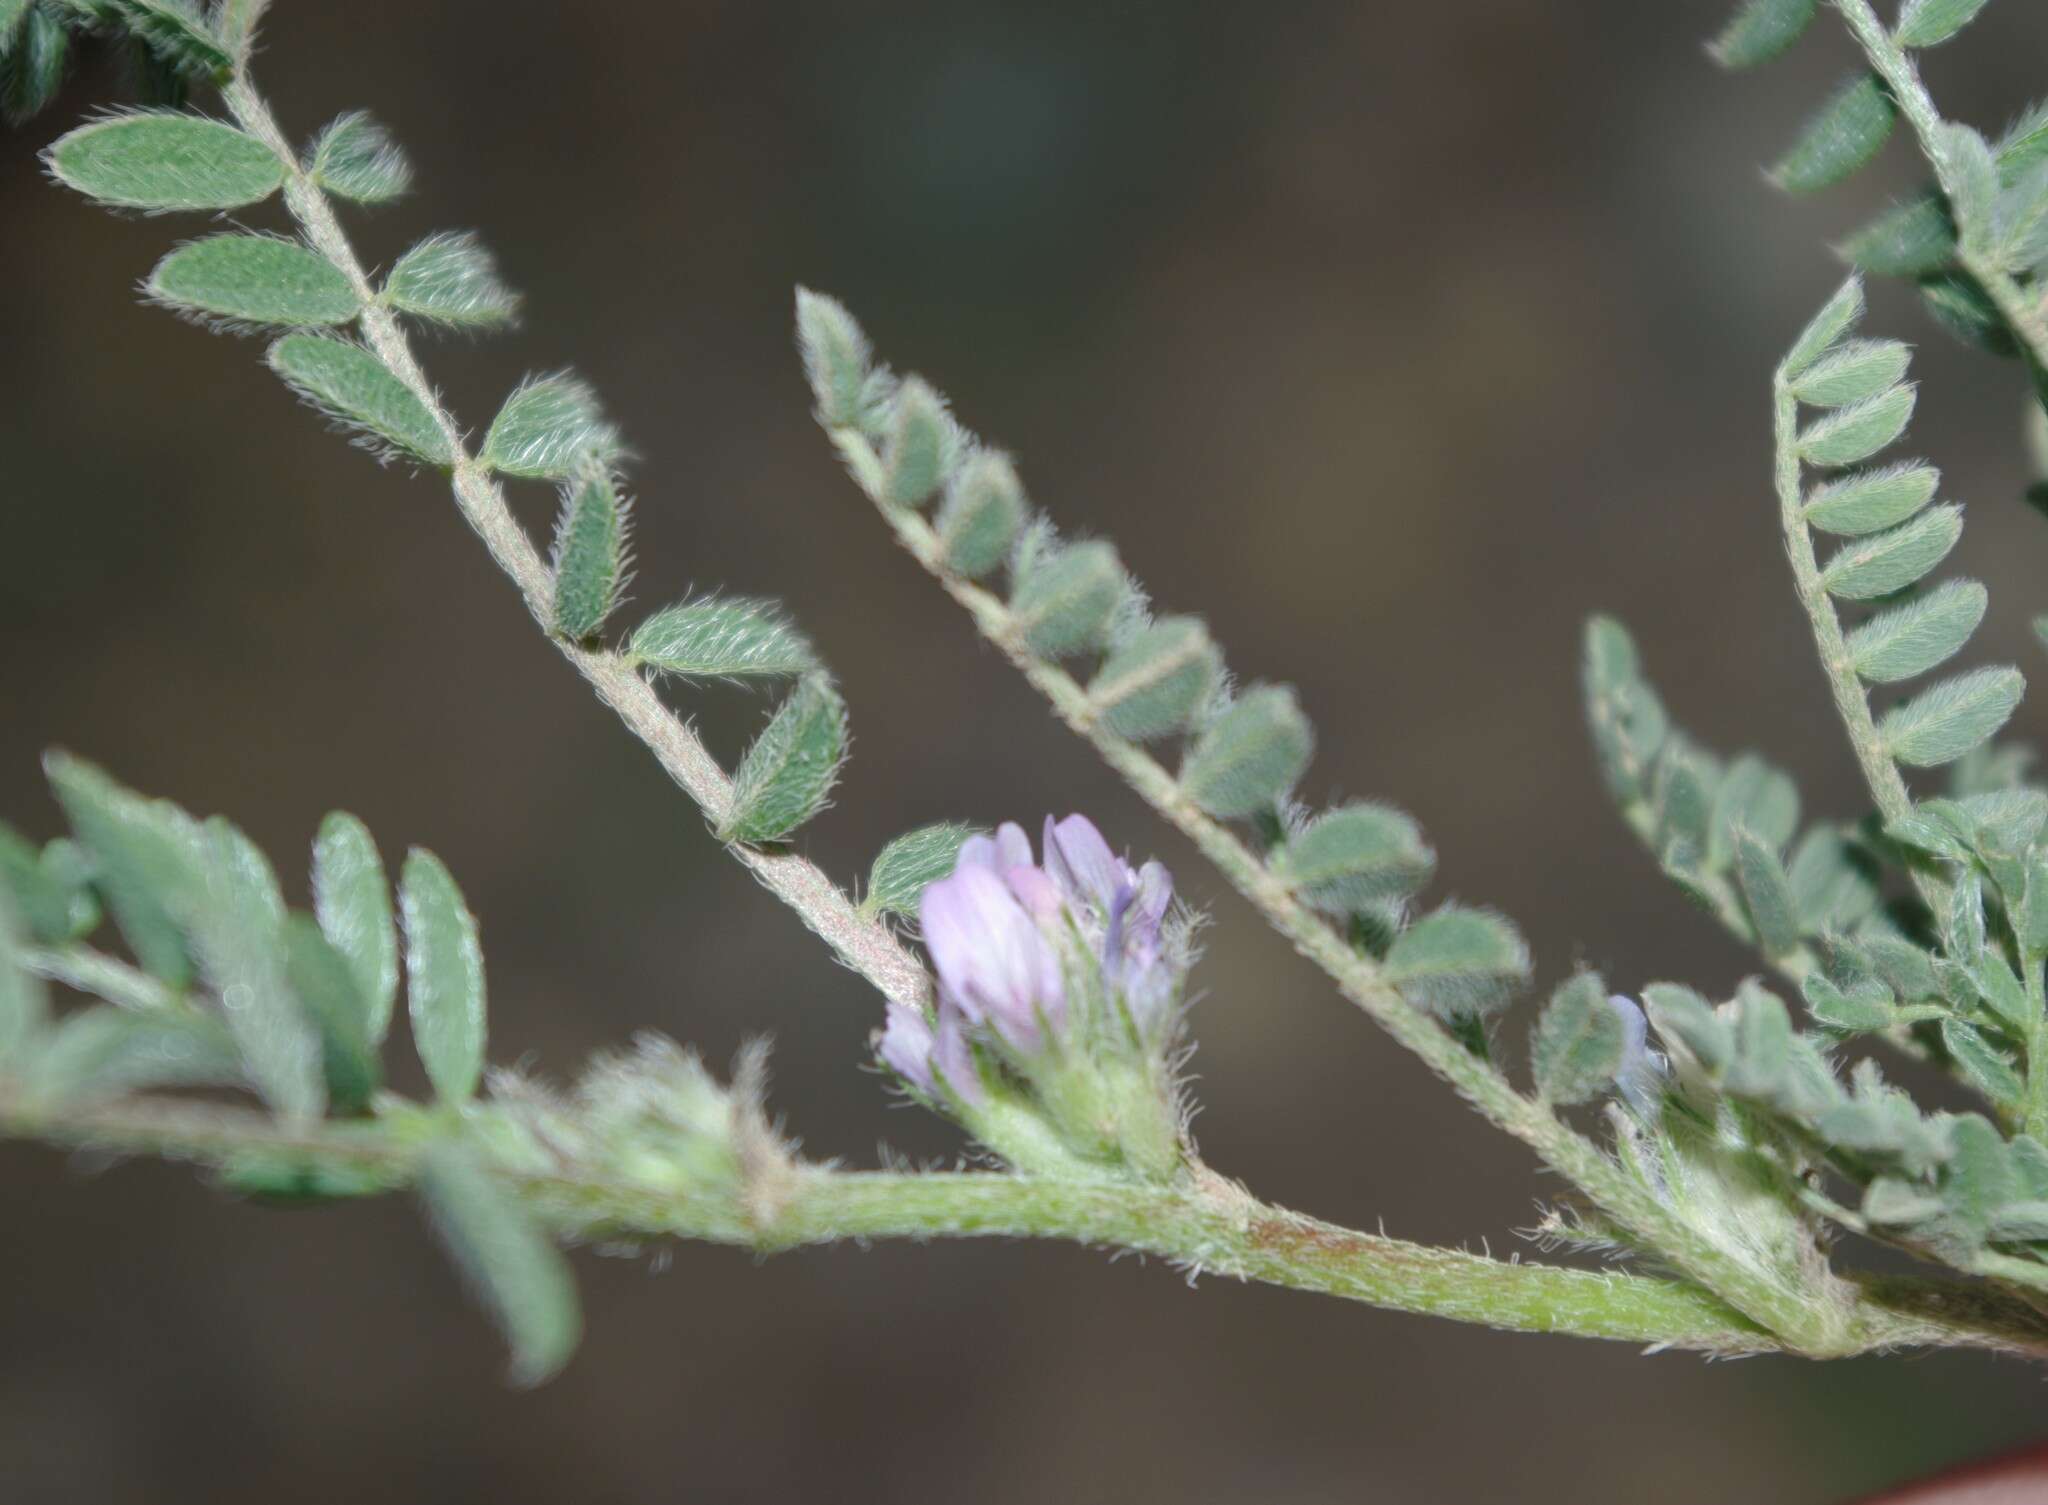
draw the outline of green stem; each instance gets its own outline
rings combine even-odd
[[[670,1235],[767,1251],[853,1239],[1003,1237],[1053,1239],[1153,1253],[1194,1271],[1330,1295],[1379,1307],[1520,1331],[1570,1334],[1726,1355],[1783,1350],[1770,1333],[1695,1286],[1673,1280],[1507,1262],[1355,1232],[1256,1201],[1232,1184],[1207,1176],[1172,1187],[1036,1179],[993,1173],[853,1173],[800,1165],[779,1181],[773,1197],[677,1194],[575,1175],[493,1171],[536,1214],[564,1235],[592,1239]],[[370,1172],[394,1189],[411,1183],[431,1136],[378,1122],[287,1125],[257,1110],[145,1096],[92,1106],[40,1107],[0,1099],[0,1132],[106,1151],[151,1154],[226,1166],[253,1155]],[[2039,1356],[2048,1353],[2048,1337],[2029,1309],[1991,1292],[1942,1282],[1858,1281],[1835,1353],[1863,1352],[1917,1345],[1966,1346]]]
[[[306,173],[267,105],[242,72],[222,90],[229,111],[246,131],[269,146],[286,168],[285,203],[310,244],[348,279],[362,304],[361,327],[366,344],[431,414],[453,455],[452,482],[456,503],[497,564],[519,589],[532,616],[555,645],[717,828],[728,817],[733,799],[732,781],[684,721],[664,706],[652,685],[620,654],[586,648],[552,633],[553,573],[515,518],[491,472],[470,454],[462,430],[420,368],[398,317],[383,304],[325,196]],[[931,998],[929,974],[884,923],[862,915],[850,897],[816,866],[789,848],[734,844],[727,849],[848,964],[888,998],[921,1009]]]
[[[880,511],[908,552],[968,611],[981,632],[1051,704],[1058,716],[1160,813],[1186,835],[1268,922],[1336,982],[1341,993],[1441,1076],[1493,1123],[1531,1147],[1551,1169],[1573,1183],[1672,1265],[1803,1352],[1832,1353],[1843,1340],[1842,1292],[1824,1271],[1799,1284],[1787,1283],[1704,1239],[1594,1143],[1560,1120],[1548,1105],[1523,1097],[1496,1069],[1470,1052],[1384,980],[1374,959],[1356,949],[1294,895],[1234,833],[1199,809],[1150,753],[1101,727],[1085,689],[1062,669],[1037,658],[1024,643],[1004,602],[946,568],[938,537],[921,515],[876,501]],[[863,435],[842,428],[832,437],[873,499],[881,464]]]
[[[1896,42],[1867,0],[1832,0],[1874,71],[1882,78],[1936,174],[1940,188],[1952,205],[1958,202],[1958,169],[1942,135],[1944,120],[1923,83],[1909,51]],[[2017,338],[2027,347],[2037,365],[2048,369],[2048,317],[2037,298],[2029,294],[1998,261],[1973,242],[1969,227],[1959,227],[1957,262],[1983,289]]]

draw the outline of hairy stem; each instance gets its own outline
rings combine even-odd
[[[495,1173],[535,1213],[564,1235],[596,1239],[671,1236],[770,1250],[853,1239],[1008,1236],[1062,1240],[1148,1252],[1202,1272],[1350,1299],[1379,1307],[1522,1331],[1571,1334],[1728,1355],[1783,1350],[1770,1333],[1704,1291],[1680,1281],[1507,1262],[1360,1233],[1255,1201],[1233,1185],[1210,1178],[1172,1187],[1036,1179],[995,1173],[853,1173],[802,1165],[767,1198],[677,1194],[566,1174]],[[392,1188],[410,1184],[429,1138],[371,1121],[287,1125],[259,1111],[169,1098],[138,1097],[97,1105],[53,1109],[0,1099],[0,1132],[108,1152],[144,1153],[220,1166],[253,1156],[374,1172]],[[1930,1281],[1861,1281],[1836,1352],[1860,1352],[1917,1345],[1966,1346],[2037,1355],[2048,1350],[2048,1338],[2026,1307],[1975,1288]]]
[[[1958,201],[1958,167],[1941,134],[1945,122],[1925,86],[1910,53],[1892,38],[1868,0],[1832,0],[1871,66],[1883,80],[1935,173],[1941,190],[1953,205]],[[2048,367],[2048,318],[2038,298],[2019,285],[1995,258],[1986,254],[1966,231],[1958,237],[1957,262],[1986,293],[2017,339],[2027,348],[2037,366]]]
[[[913,511],[876,502],[905,549],[969,612],[982,634],[1047,698],[1062,721],[1088,742],[1151,806],[1186,835],[1268,922],[1337,983],[1341,993],[1442,1077],[1494,1124],[1532,1147],[1550,1169],[1565,1177],[1670,1263],[1803,1352],[1832,1352],[1842,1340],[1841,1293],[1824,1273],[1807,1286],[1792,1288],[1706,1241],[1594,1143],[1558,1118],[1549,1106],[1522,1096],[1493,1066],[1474,1055],[1385,981],[1375,960],[1354,947],[1297,898],[1233,832],[1200,810],[1149,752],[1100,726],[1084,688],[1057,665],[1041,660],[1028,649],[1005,602],[946,568],[933,527]],[[880,475],[880,463],[863,435],[841,428],[832,434],[856,478]]]
[[[1878,809],[1888,822],[1911,815],[1913,801],[1873,719],[1865,689],[1855,672],[1840,621],[1824,585],[1804,513],[1800,463],[1797,448],[1797,403],[1781,370],[1773,379],[1775,479],[1784,545],[1792,570],[1796,594],[1807,616],[1831,694],[1860,769]]]
[[[451,481],[458,506],[497,564],[519,589],[531,615],[602,700],[653,753],[663,768],[717,828],[729,815],[733,798],[732,781],[688,726],[663,704],[653,687],[620,655],[567,642],[551,632],[553,573],[515,519],[490,471],[475,460],[457,423],[423,373],[397,316],[383,304],[325,196],[308,177],[266,103],[240,72],[223,90],[225,102],[239,125],[271,148],[286,166],[285,203],[310,243],[349,279],[363,305],[361,327],[367,345],[433,416],[455,456]],[[928,1000],[931,985],[925,968],[882,923],[862,916],[849,896],[815,865],[786,847],[734,844],[727,849],[845,962],[888,998],[917,1008]]]

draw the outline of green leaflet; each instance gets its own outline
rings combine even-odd
[[[1838,345],[1791,383],[1792,394],[1802,403],[1834,409],[1863,402],[1889,391],[1903,379],[1911,362],[1910,348],[1901,342],[1885,340],[1851,340]]]
[[[564,488],[553,553],[555,631],[574,642],[595,637],[615,606],[625,573],[625,513],[610,474],[600,470]]]
[[[1729,766],[1715,792],[1712,804],[1707,854],[1709,868],[1719,870],[1733,860],[1738,833],[1746,829],[1776,851],[1790,841],[1797,830],[1800,807],[1798,789],[1789,776],[1751,753],[1739,755]]]
[[[1941,682],[1887,713],[1878,727],[1888,753],[1895,761],[1914,767],[1935,766],[1955,760],[1993,735],[2009,719],[2025,690],[2020,672],[2007,666],[1978,669]]]
[[[1784,191],[1799,194],[1815,192],[1848,178],[1876,155],[1889,137],[1897,112],[1888,92],[1875,74],[1866,73],[1850,80],[1812,117],[1789,152],[1770,171],[1770,176]]]
[[[383,296],[393,307],[418,317],[453,327],[473,329],[504,326],[515,320],[521,299],[500,279],[494,258],[475,234],[442,232],[417,243],[401,256],[384,283]]]
[[[1917,581],[1947,557],[1960,536],[1962,522],[1961,509],[1951,504],[1932,508],[1903,526],[1847,544],[1831,557],[1821,571],[1821,581],[1831,595],[1848,600],[1868,600],[1891,594]]]
[[[306,402],[342,426],[359,432],[381,458],[399,452],[427,464],[445,468],[453,464],[453,446],[423,403],[368,348],[324,336],[296,334],[285,337],[272,345],[267,358],[274,371]]]
[[[312,918],[297,914],[287,917],[284,930],[286,975],[291,991],[319,1033],[324,1078],[329,1099],[338,1112],[351,1113],[363,1110],[380,1084],[380,1070],[371,1042],[371,1005],[349,960],[327,940]]]
[[[1405,899],[1426,884],[1435,868],[1435,857],[1412,818],[1385,805],[1358,803],[1321,814],[1287,841],[1270,863],[1275,875],[1296,888],[1304,902],[1327,913],[1348,914],[1391,899]]]
[[[528,378],[508,398],[487,433],[479,458],[494,470],[526,478],[566,480],[587,466],[607,466],[622,450],[619,432],[603,418],[595,392],[583,381],[567,374]]]
[[[1111,654],[1087,688],[1091,704],[1104,725],[1119,736],[1142,742],[1182,731],[1211,698],[1222,675],[1222,658],[1202,622],[1192,617],[1170,617],[1153,623]]]
[[[560,1371],[581,1338],[581,1315],[574,1279],[564,1256],[505,1186],[492,1176],[465,1145],[449,1141],[433,1148],[423,1162],[420,1189],[437,1232],[504,1334],[512,1353],[514,1382],[524,1386],[538,1385]]]
[[[311,175],[322,190],[364,204],[379,204],[399,197],[410,188],[413,176],[412,166],[388,132],[365,112],[355,111],[339,116],[323,130],[308,153]]]
[[[1582,1102],[1602,1094],[1622,1066],[1626,1040],[1622,1019],[1608,1003],[1605,985],[1599,975],[1583,971],[1555,990],[1537,1022],[1531,1040],[1532,1070],[1540,1099],[1565,1106]]]
[[[1179,781],[1185,793],[1206,813],[1224,819],[1246,817],[1267,809],[1284,797],[1305,771],[1313,750],[1313,732],[1289,687],[1263,685],[1246,691],[1195,739],[1182,764]]]
[[[861,904],[863,914],[914,914],[924,887],[953,871],[961,845],[980,830],[965,823],[939,823],[914,830],[891,840],[877,856],[871,868],[866,895]]]
[[[1849,930],[1876,909],[1880,899],[1877,877],[1870,860],[1837,831],[1816,825],[1799,842],[1789,863],[1788,874],[1803,933],[1810,935]]]
[[[1922,597],[1880,612],[1849,635],[1847,644],[1854,672],[1870,683],[1889,683],[1910,678],[1936,667],[1960,650],[1982,620],[1989,598],[1984,586],[1972,580],[1945,582]]]
[[[952,475],[934,521],[945,567],[974,580],[993,572],[1008,557],[1024,521],[1025,505],[1021,485],[1007,456],[979,449]]]
[[[182,904],[197,890],[205,858],[202,832],[189,815],[168,802],[149,800],[121,786],[91,765],[59,752],[46,756],[45,766],[53,789],[79,839],[95,860],[96,884],[130,948],[144,969],[173,988],[187,987],[196,975],[180,917]]]
[[[820,663],[811,642],[787,620],[779,603],[765,598],[723,597],[683,603],[654,613],[634,632],[626,654],[636,666],[687,677],[745,679],[791,677],[816,671]]]
[[[867,338],[842,303],[830,297],[799,286],[796,291],[796,321],[799,347],[806,375],[813,392],[818,422],[828,427],[855,427],[862,421],[870,355]]]
[[[366,1005],[366,1039],[380,1043],[387,1032],[395,1000],[399,970],[398,936],[388,879],[373,837],[358,818],[337,810],[323,819],[314,845],[312,879],[315,912],[322,932],[334,949],[348,961]]]
[[[206,821],[202,840],[201,887],[181,905],[202,972],[212,992],[222,1001],[225,1018],[250,1081],[279,1116],[302,1121],[318,1118],[326,1104],[319,1035],[294,994],[287,977],[284,931],[285,907],[275,875],[266,859],[245,835],[221,817]]]
[[[46,7],[31,5],[10,48],[0,47],[0,111],[10,123],[22,123],[52,103],[64,80],[70,53],[70,35],[64,24]]]
[[[914,376],[905,379],[897,396],[882,456],[882,501],[893,506],[922,507],[947,479],[956,461],[961,439],[941,397],[921,379]]]
[[[88,883],[91,863],[80,848],[68,841],[53,842],[41,851],[0,822],[0,902],[9,903],[23,931],[37,943],[61,945],[87,934],[98,922],[101,911]]]
[[[1796,380],[1846,335],[1862,318],[1866,306],[1861,279],[1852,275],[1802,330],[1779,367],[1780,378],[1788,382]]]
[[[270,236],[228,234],[210,237],[181,246],[159,263],[146,285],[149,296],[176,309],[247,325],[323,326],[349,323],[360,311],[360,302],[342,272],[321,256],[297,242]]]
[[[1914,410],[1917,389],[1911,384],[1901,384],[1866,400],[1829,412],[1809,425],[1798,436],[1797,451],[1803,464],[1819,467],[1836,467],[1858,463],[1894,443],[1901,436]]]
[[[139,1013],[102,1004],[68,1013],[50,1032],[33,1065],[33,1091],[38,1100],[73,1105],[152,1087],[231,1086],[244,1082],[241,1056],[224,1023],[210,1014]]]
[[[268,147],[230,124],[200,116],[166,111],[146,111],[120,115],[79,128],[58,139],[44,155],[52,174],[69,186],[107,205],[158,211],[194,211],[236,208],[259,202],[278,190],[285,178],[285,166]]]
[[[1733,1029],[1700,994],[1679,984],[1653,983],[1643,989],[1644,1008],[1651,1024],[1665,1042],[1683,1046],[1710,1076],[1718,1076],[1734,1057]]]
[[[1774,960],[1797,949],[1800,937],[1798,911],[1788,875],[1773,848],[1747,831],[1740,831],[1735,840],[1735,867],[1738,883],[1761,950]]]
[[[822,810],[845,756],[846,713],[843,701],[822,674],[806,675],[749,748],[735,774],[732,808],[717,832],[722,841],[755,844],[783,839]]]
[[[1813,527],[1838,535],[1860,536],[1894,526],[1917,513],[1931,501],[1939,485],[1940,472],[1930,466],[1908,463],[1843,475],[1816,488],[1807,495],[1803,509],[1805,520]]]
[[[1928,192],[1898,205],[1873,220],[1837,247],[1838,254],[1859,270],[1878,275],[1898,277],[1920,277],[1951,267],[1956,251],[1956,229],[1945,198],[1937,192]]]
[[[1586,716],[1606,782],[1613,797],[1626,805],[1644,796],[1651,771],[1669,734],[1668,718],[1654,690],[1642,679],[1637,651],[1626,630],[1614,619],[1596,615],[1586,622],[1582,677]]]
[[[1418,920],[1395,939],[1385,959],[1385,974],[1411,1002],[1447,1020],[1469,1018],[1502,1008],[1530,973],[1527,945],[1507,919],[1489,912],[1448,904]]]
[[[1943,1045],[1964,1080],[1996,1104],[2006,1106],[2019,1102],[2024,1096],[2024,1085],[2012,1062],[1975,1027],[1951,1017],[1941,1021],[1940,1031]]]
[[[1894,32],[1894,39],[1899,45],[1910,48],[1928,48],[1949,40],[1973,20],[1984,7],[1988,0],[1904,0]]]
[[[433,853],[416,847],[408,853],[401,875],[400,904],[405,936],[409,1008],[415,1047],[438,1097],[448,1106],[460,1106],[474,1095],[482,1074],[486,1031],[486,994],[483,958],[476,921],[449,871]]]
[[[1019,634],[1034,653],[1047,658],[1058,658],[1099,649],[1107,638],[1113,618],[1130,593],[1130,585],[1113,547],[1104,541],[1091,541],[1063,547],[1037,562],[1020,581],[1009,603]]]
[[[1815,15],[1817,0],[1745,0],[1720,34],[1707,46],[1710,53],[1722,66],[1734,69],[1747,68],[1769,60],[1789,49],[1805,31]]]

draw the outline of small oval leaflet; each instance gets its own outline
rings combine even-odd
[[[574,1277],[563,1255],[507,1188],[494,1179],[465,1144],[447,1141],[432,1148],[423,1161],[419,1187],[437,1232],[505,1336],[512,1353],[512,1380],[522,1386],[539,1385],[559,1371],[574,1351],[581,1335],[581,1315]]]
[[[869,916],[885,913],[913,915],[925,886],[952,873],[961,845],[981,829],[964,823],[940,823],[910,831],[890,841],[877,856],[870,871],[867,893],[860,907]]]
[[[406,156],[386,130],[367,113],[355,110],[338,117],[321,131],[310,152],[310,171],[317,184],[327,191],[359,203],[376,204],[387,202],[407,192],[414,174]]]
[[[1435,856],[1408,815],[1385,805],[1357,803],[1324,813],[1292,837],[1273,860],[1274,873],[1297,887],[1304,902],[1328,913],[1347,914],[1389,899],[1405,898],[1424,885],[1434,871]]]
[[[312,879],[315,915],[328,942],[348,961],[366,1003],[366,1037],[373,1043],[381,1041],[387,1032],[395,1000],[399,971],[398,938],[388,879],[373,836],[357,817],[337,810],[323,819],[314,846]]]
[[[1224,819],[1245,817],[1269,808],[1291,789],[1306,769],[1313,752],[1313,732],[1290,687],[1265,685],[1248,690],[1192,743],[1180,771],[1180,782],[1187,795],[1208,814]]]
[[[1892,277],[1920,277],[1950,268],[1957,250],[1954,225],[1944,198],[1936,192],[1927,192],[1904,202],[1870,221],[1835,249],[1843,259],[1863,272]]]
[[[1893,36],[1900,46],[1917,49],[1935,46],[1952,38],[1971,22],[1984,7],[1988,0],[1904,0]]]
[[[1597,974],[1582,971],[1555,990],[1535,1025],[1531,1043],[1532,1071],[1540,1098],[1553,1104],[1568,1105],[1584,1102],[1601,1094],[1621,1068],[1627,1039],[1621,1017],[1609,1003],[1605,984]]]
[[[2024,679],[2016,668],[1991,667],[1972,671],[1938,683],[1887,713],[1878,727],[1891,758],[1913,767],[1939,766],[1959,758],[1995,734],[2010,717],[2024,693]]]
[[[473,1097],[482,1073],[486,1028],[486,997],[484,965],[477,924],[452,876],[436,856],[419,847],[408,854],[401,873],[400,906],[404,924],[409,1011],[416,1050],[442,1103],[457,1107]]]
[[[346,341],[316,335],[289,335],[272,345],[268,355],[269,364],[305,401],[344,427],[358,431],[382,459],[396,452],[444,469],[453,463],[453,446],[422,402],[366,348]]]
[[[1788,381],[1796,379],[1856,326],[1866,310],[1862,280],[1852,274],[1802,330],[1780,366],[1780,375]]]
[[[1907,679],[1932,669],[1954,655],[1967,642],[1984,616],[1988,601],[1987,589],[1976,581],[1947,581],[1919,599],[1893,607],[1871,618],[1846,638],[1853,669],[1865,682],[1888,683]]]
[[[1942,505],[1899,527],[1843,547],[1830,558],[1820,574],[1828,593],[1846,600],[1869,600],[1888,595],[1919,580],[1945,558],[1959,538],[1962,526],[1961,509],[1953,505]]]
[[[1897,111],[1888,92],[1875,74],[1865,73],[1842,87],[1808,123],[1794,145],[1769,174],[1783,190],[1797,195],[1815,192],[1844,180],[1870,161],[1887,142]]]
[[[1911,349],[1901,342],[1885,340],[1854,340],[1838,345],[1791,384],[1792,393],[1800,402],[1816,406],[1836,408],[1868,400],[1892,388],[1903,379],[1910,365]]]
[[[788,620],[779,603],[765,598],[717,597],[664,608],[647,619],[634,631],[627,654],[636,666],[687,677],[740,679],[794,677],[820,668],[813,644]]]
[[[242,207],[270,197],[284,182],[285,166],[268,147],[232,125],[193,114],[153,111],[120,115],[79,128],[60,138],[45,154],[51,170],[62,182],[105,204],[156,211],[213,210]]]
[[[1911,418],[1916,400],[1916,388],[1911,384],[1900,384],[1874,397],[1831,412],[1813,422],[1798,436],[1798,452],[1803,464],[1819,467],[1834,467],[1858,463],[1890,445],[1900,437]]]
[[[991,573],[1007,559],[1025,517],[1023,490],[1010,461],[1004,456],[984,449],[973,454],[951,478],[934,522],[946,567],[973,580]]]
[[[500,278],[493,256],[474,233],[442,232],[417,243],[401,256],[384,283],[383,294],[392,306],[415,316],[458,328],[501,327],[514,321],[521,300]]]
[[[324,1077],[330,1102],[338,1112],[353,1113],[365,1108],[381,1083],[380,1070],[371,1042],[370,1006],[350,963],[325,937],[311,918],[294,914],[285,922],[286,976],[293,993],[320,1034]]]
[[[557,527],[553,551],[555,631],[573,642],[596,636],[616,604],[624,573],[625,514],[609,474],[600,470],[564,489],[564,501]]]
[[[814,397],[818,421],[829,427],[853,427],[864,417],[864,394],[871,351],[865,335],[843,304],[831,297],[799,286],[796,291],[796,323],[800,354]]]
[[[1813,527],[1841,536],[1859,536],[1891,527],[1916,514],[1931,501],[1939,485],[1940,472],[1929,465],[1904,464],[1848,474],[1819,486],[1809,493],[1804,504],[1804,519]]]
[[[229,234],[210,237],[179,247],[158,264],[147,285],[149,295],[175,308],[237,323],[290,326],[327,326],[347,323],[360,313],[360,302],[343,273],[321,256],[297,242],[269,236]]]
[[[594,391],[580,379],[564,374],[529,379],[512,393],[491,425],[479,458],[492,468],[512,475],[541,479],[567,480],[584,464],[606,464],[620,453],[618,430],[604,420]]]
[[[1036,562],[1014,592],[1010,605],[1023,639],[1035,653],[1048,658],[1058,658],[1101,648],[1116,612],[1129,593],[1129,584],[1113,546],[1100,540],[1069,545]]]
[[[940,396],[922,378],[907,377],[898,393],[883,456],[883,501],[893,506],[922,507],[947,477],[959,440]]]
[[[1735,837],[1735,862],[1737,881],[1760,948],[1773,959],[1785,956],[1798,948],[1800,937],[1797,906],[1792,893],[1789,877],[1773,847],[1745,829]]]
[[[717,833],[722,841],[758,843],[782,839],[816,815],[824,805],[844,757],[846,713],[843,701],[827,680],[816,674],[805,676],[747,751],[735,775],[732,810]]]
[[[1108,658],[1088,688],[1089,698],[1103,724],[1117,735],[1141,742],[1183,730],[1213,694],[1222,673],[1222,660],[1203,623],[1192,617],[1171,617],[1154,622]]]
[[[1789,49],[1801,36],[1815,17],[1817,0],[1746,0],[1707,49],[1719,64],[1732,69],[1748,68],[1769,60]]]
[[[174,988],[188,987],[196,974],[185,931],[174,907],[181,896],[197,890],[202,853],[202,833],[189,815],[168,801],[150,800],[124,787],[90,764],[57,751],[45,757],[45,768],[53,790],[81,844],[92,854],[97,866],[96,882],[123,937],[145,971]]]
[[[1448,904],[1418,920],[1395,939],[1386,956],[1385,974],[1411,1002],[1449,1021],[1489,1013],[1505,1005],[1530,973],[1530,960],[1525,941],[1507,920],[1490,912]]]

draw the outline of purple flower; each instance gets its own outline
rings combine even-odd
[[[921,898],[920,917],[925,941],[938,973],[943,1011],[948,1002],[974,1023],[991,1025],[1011,1046],[1031,1052],[1039,1046],[1041,1018],[1056,1030],[1064,1022],[1065,994],[1060,954],[1009,884],[977,855],[963,859],[951,876],[928,885]]]
[[[887,1005],[884,1025],[876,1049],[883,1062],[902,1079],[928,1095],[936,1090],[931,1059],[935,1043],[932,1028],[921,1012],[892,1000]]]
[[[1661,1092],[1664,1061],[1648,1048],[1646,1020],[1642,1010],[1631,998],[1613,994],[1607,1002],[1622,1024],[1624,1044],[1621,1064],[1616,1073],[1616,1085],[1629,1106],[1642,1118],[1655,1117]]]

